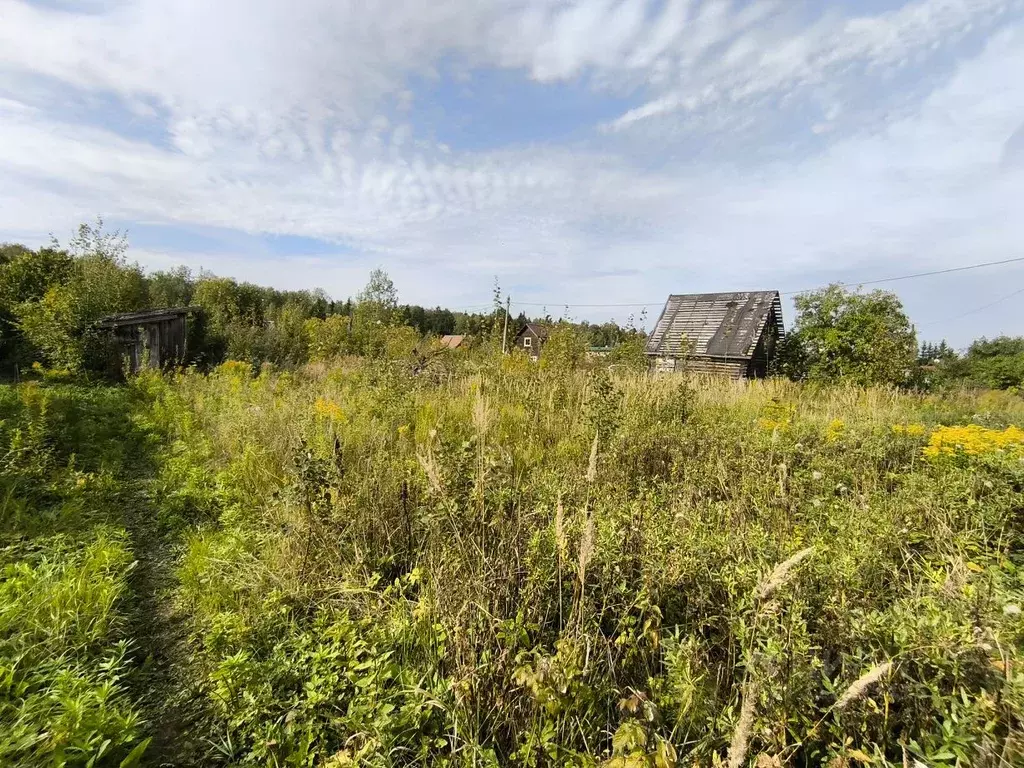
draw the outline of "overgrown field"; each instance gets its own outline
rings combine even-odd
[[[0,589],[0,716],[19,725],[0,737],[0,763],[50,765],[57,754],[73,764],[117,765],[134,748],[142,763],[259,765],[644,766],[702,765],[1016,765],[1024,761],[1024,431],[1024,399],[1004,393],[917,396],[884,390],[811,389],[779,380],[748,384],[553,369],[512,357],[411,375],[407,368],[358,362],[252,375],[248,365],[227,363],[210,375],[144,376],[121,390],[28,383],[2,392],[4,582]],[[129,565],[157,538],[176,582],[154,598]],[[154,650],[143,610],[173,611],[187,634],[178,646]],[[173,665],[157,679],[172,707],[152,706],[150,665]],[[84,403],[102,412],[90,428],[72,412]]]

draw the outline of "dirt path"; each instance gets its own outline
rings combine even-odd
[[[183,617],[174,605],[174,591],[177,584],[175,569],[180,536],[161,529],[158,512],[149,491],[148,481],[136,480],[129,488],[130,499],[125,510],[125,521],[137,562],[130,581],[134,595],[130,628],[139,670],[133,683],[136,700],[145,712],[153,739],[142,762],[149,766],[188,766],[208,764],[208,746],[196,736],[202,730],[196,727],[202,714],[202,696],[192,683],[198,677],[188,674],[190,659],[187,630]]]

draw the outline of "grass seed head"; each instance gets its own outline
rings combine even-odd
[[[795,567],[814,552],[814,547],[807,547],[776,566],[773,570],[757,587],[756,594],[759,600],[765,600],[778,589],[791,581]]]
[[[872,668],[855,681],[838,700],[835,705],[835,709],[841,711],[854,702],[864,697],[871,687],[891,672],[892,662],[886,662]]]

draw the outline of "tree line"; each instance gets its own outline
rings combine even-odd
[[[189,323],[189,363],[205,367],[230,359],[290,366],[347,354],[372,357],[411,354],[423,337],[455,334],[482,337],[505,331],[501,292],[497,288],[492,311],[464,312],[402,304],[387,273],[375,269],[365,287],[352,298],[337,302],[321,290],[283,291],[180,267],[148,274],[127,259],[128,239],[120,232],[104,232],[101,221],[95,225],[83,224],[65,246],[55,241],[37,250],[18,244],[0,244],[0,366],[6,376],[37,362],[52,368],[74,371],[107,371],[118,354],[110,334],[96,327],[99,319],[112,314],[168,307],[194,307],[200,310]],[[613,323],[595,324],[572,324],[589,346],[611,346],[638,333]],[[511,338],[531,319],[522,313],[510,321],[508,333]]]
[[[496,284],[492,310],[476,313],[400,304],[395,287],[385,272],[375,269],[365,287],[352,298],[337,302],[322,290],[282,291],[180,267],[148,274],[127,259],[128,239],[118,232],[108,233],[98,224],[84,224],[64,247],[56,241],[38,250],[15,244],[0,244],[0,366],[6,376],[35,362],[70,371],[106,371],[117,354],[109,334],[95,327],[98,319],[111,314],[163,307],[194,307],[201,310],[189,327],[189,363],[207,367],[229,359],[289,366],[346,355],[375,357],[412,355],[424,337],[457,334],[493,339],[504,331],[504,298]],[[879,290],[863,293],[836,285],[795,297],[796,318],[790,333],[781,341],[772,372],[799,380],[891,385],[924,389],[964,384],[999,389],[1024,389],[1024,337],[976,340],[961,354],[944,342],[918,344],[915,330],[895,293]],[[589,348],[622,348],[633,363],[643,362],[642,335],[631,316],[626,324],[555,321],[547,314],[535,320],[558,328],[551,351],[561,350],[569,364],[584,359]],[[522,313],[510,320],[508,334],[511,339],[531,319]]]

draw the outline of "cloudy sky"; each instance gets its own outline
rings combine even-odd
[[[340,299],[357,292],[374,265],[389,270],[404,301],[463,309],[488,304],[495,275],[520,309],[594,319],[639,314],[644,303],[655,317],[666,293],[754,289],[798,290],[837,280],[853,282],[1024,256],[1024,0],[389,0],[380,3],[351,0],[0,0],[0,239],[39,244],[101,214],[111,226],[129,229],[133,257],[151,270],[179,263],[277,287],[322,287]],[[889,284],[902,296],[922,338],[965,344],[974,336],[1024,332],[1024,262]]]

